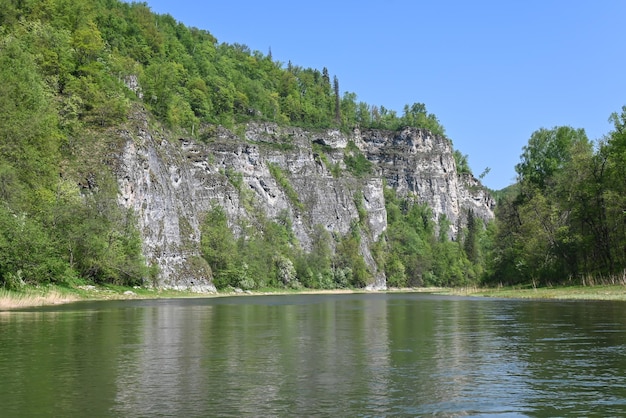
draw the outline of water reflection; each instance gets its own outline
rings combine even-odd
[[[362,295],[337,295],[249,297],[196,300],[110,302],[0,314],[0,372],[5,387],[12,387],[11,394],[0,392],[0,401],[7,416],[55,415],[60,416],[269,416],[318,415],[326,416],[443,415],[621,415],[626,412],[626,321],[623,303],[506,301],[435,297],[415,294],[370,294]]]
[[[141,309],[142,314],[137,323],[136,339],[125,345],[124,355],[117,360],[116,398],[113,411],[120,416],[139,416],[178,415],[181,405],[199,402],[193,397],[205,383],[202,373],[198,373],[203,353],[203,348],[200,330],[193,329],[197,324],[194,319],[202,320],[211,314],[211,306],[205,306],[188,308],[161,303]]]

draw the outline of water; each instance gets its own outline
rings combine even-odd
[[[0,314],[0,416],[126,417],[285,416],[619,416],[626,415],[626,304],[619,302],[589,302],[523,301],[443,297],[420,294],[353,294],[339,295],[251,296],[205,299],[91,302]]]

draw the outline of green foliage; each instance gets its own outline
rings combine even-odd
[[[242,192],[243,190],[243,175],[242,173],[231,168],[226,168],[224,172],[229,182],[237,191]]]
[[[347,168],[354,176],[359,177],[364,177],[371,174],[373,170],[373,165],[363,154],[353,141],[349,141],[348,145],[346,148],[344,158],[344,162]]]
[[[268,163],[268,168],[271,174],[278,184],[280,188],[284,191],[292,205],[298,210],[303,211],[304,209],[304,204],[300,200],[298,195],[288,178],[281,168],[277,165],[272,163]]]
[[[229,227],[225,213],[221,207],[215,205],[208,212],[202,225],[201,246],[202,255],[211,267],[213,274],[213,281],[216,287],[223,288],[228,286],[237,285],[235,278],[237,274],[235,268],[238,262],[237,245],[235,238],[230,227]]]
[[[296,240],[291,230],[291,222],[286,214],[281,214],[276,221],[261,220],[260,229],[243,227],[242,230],[250,232],[238,238],[235,237],[228,223],[226,214],[220,206],[214,205],[207,213],[202,225],[201,248],[203,256],[210,266],[213,273],[213,281],[217,288],[237,287],[247,289],[270,286],[299,287],[299,282],[293,262],[299,252]]]
[[[211,268],[215,285],[220,289],[231,287],[246,289],[269,287],[299,288],[303,286],[310,288],[326,289],[356,287],[360,288],[371,282],[371,275],[360,251],[360,230],[357,221],[353,224],[350,232],[334,241],[328,231],[320,225],[315,226],[312,236],[311,251],[303,252],[292,231],[291,220],[287,213],[281,213],[276,220],[264,220],[255,228],[250,228],[245,224],[241,226],[242,236],[234,237],[225,212],[220,206],[215,205],[207,213],[202,226],[201,247],[203,256]]]
[[[472,174],[469,164],[467,155],[463,155],[459,150],[455,150],[453,154],[455,161],[457,172],[457,173],[462,174]]]
[[[337,287],[347,287],[349,286],[361,288],[366,286],[370,282],[371,275],[360,252],[360,229],[358,223],[354,222],[351,226],[350,232],[340,239],[337,245],[335,257],[335,266],[334,277]]]
[[[81,277],[99,283],[131,285],[141,284],[148,272],[141,254],[141,242],[132,213],[123,213],[108,193],[80,196],[77,188],[66,183],[58,183],[56,199],[40,206],[38,212],[30,214],[26,212],[16,213],[4,207],[0,209],[0,276],[6,284],[19,272],[27,283],[65,283],[75,277]]]
[[[141,254],[141,243],[133,215],[122,211],[116,203],[117,188],[107,175],[110,171],[100,150],[115,145],[98,129],[123,121],[129,107],[125,88],[108,66],[111,57],[102,34],[93,19],[95,11],[89,2],[70,2],[49,0],[45,2],[15,2],[5,16],[0,38],[0,114],[4,115],[0,129],[0,281],[11,288],[21,281],[32,284],[52,282],[69,283],[79,277],[101,283],[140,284],[148,272]],[[86,170],[102,174],[100,179],[81,194],[78,185]],[[91,148],[83,155],[92,136],[104,146]],[[10,18],[11,13],[21,16],[19,22]]]
[[[488,247],[490,242],[485,235],[479,221],[474,218],[473,213],[468,216],[467,232],[464,237],[460,233],[457,242],[448,240],[449,221],[442,214],[436,228],[431,209],[427,206],[419,203],[411,195],[400,199],[392,188],[385,188],[385,196],[388,226],[387,233],[387,254],[385,258],[385,270],[389,286],[395,287],[430,286],[457,286],[477,283],[484,268],[484,260],[480,255],[484,248]]]
[[[300,255],[295,263],[296,273],[303,285],[310,288],[326,289],[330,289],[335,287],[334,277],[332,265],[332,238],[328,231],[321,225],[315,225],[312,235],[312,248],[309,253]]]
[[[357,191],[354,195],[353,199],[358,212],[359,220],[359,225],[363,228],[367,228],[367,211],[364,204],[364,197],[362,191]]]
[[[583,283],[591,276],[600,281],[620,277],[626,267],[624,214],[626,174],[624,170],[624,113],[620,116],[614,114],[611,118],[616,128],[595,149],[582,130],[565,127],[537,130],[531,137],[516,167],[519,183],[517,188],[501,199],[497,213],[497,231],[488,280],[492,282],[545,284],[554,283]]]
[[[332,152],[332,148],[315,142],[312,142],[312,148],[314,153],[314,157],[319,161],[321,161],[334,178],[339,178],[342,172],[341,167],[339,163],[331,163],[326,153]]]
[[[520,162],[516,167],[520,182],[530,187],[533,186],[542,189],[551,181],[553,176],[557,171],[562,170],[567,163],[571,160],[571,153],[574,146],[578,143],[588,144],[589,142],[583,129],[574,129],[570,127],[559,127],[552,129],[541,129],[533,133],[530,138],[528,144],[524,147]]]
[[[435,116],[428,113],[422,103],[405,106],[403,117],[398,117],[396,112],[359,102],[355,93],[346,92],[340,97],[338,78],[330,75],[326,67],[322,71],[273,61],[272,57],[250,49],[247,45],[219,43],[209,32],[184,26],[169,15],[154,15],[145,3],[129,3],[116,0],[93,2],[81,1],[47,0],[40,2],[4,2],[0,16],[0,24],[9,31],[23,31],[24,25],[40,39],[27,45],[32,49],[38,49],[42,69],[59,92],[66,94],[91,95],[92,102],[83,111],[89,113],[92,106],[104,111],[109,106],[97,106],[108,99],[115,105],[122,104],[118,96],[123,87],[110,88],[111,79],[122,80],[131,75],[139,76],[142,101],[165,123],[173,127],[182,127],[189,131],[201,122],[218,123],[227,126],[253,119],[307,127],[322,127],[399,129],[407,125],[427,129],[441,136],[445,132]],[[69,82],[87,77],[91,88],[82,84],[81,93],[64,90]]]
[[[61,250],[56,244],[52,236],[40,221],[25,214],[16,214],[0,206],[0,278],[7,287],[15,287],[16,278],[18,274],[20,279],[32,284],[62,280],[68,264],[61,262]]]
[[[404,126],[416,127],[428,130],[436,135],[445,136],[445,130],[435,115],[427,113],[426,106],[422,103],[414,103],[412,106],[406,105],[405,104],[403,117],[401,119],[401,124]]]
[[[420,204],[409,198],[398,198],[393,189],[385,188],[385,198],[388,215],[388,229],[387,233],[389,244],[390,255],[387,257],[385,270],[389,270],[392,284],[397,287],[418,286],[424,285],[424,277],[429,275],[432,268],[433,259],[434,227],[432,220],[432,213],[428,207]]]
[[[477,221],[474,216],[474,213],[472,209],[469,209],[467,217],[467,232],[464,241],[464,250],[467,257],[471,262],[475,262],[479,259],[478,236],[478,225]]]
[[[292,261],[288,258],[282,255],[276,255],[273,260],[275,264],[276,272],[276,281],[283,284],[285,286],[294,286],[295,283],[297,283],[296,271]]]
[[[59,150],[61,135],[58,129],[58,121],[53,97],[37,68],[34,58],[17,39],[9,35],[0,39],[0,113],[2,120],[0,127],[0,156],[7,170],[11,168],[20,181],[35,187],[50,185],[49,180],[54,178],[55,164],[60,158]]]

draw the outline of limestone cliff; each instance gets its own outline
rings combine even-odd
[[[204,213],[215,203],[224,208],[230,224],[237,235],[246,233],[238,229],[242,219],[252,221],[251,206],[262,211],[269,220],[285,214],[292,219],[293,231],[304,250],[310,249],[313,228],[319,225],[341,236],[349,231],[352,223],[359,220],[359,210],[365,208],[367,227],[361,229],[361,252],[374,278],[369,287],[386,288],[385,277],[370,252],[371,245],[381,237],[387,226],[383,188],[385,183],[403,193],[413,193],[431,206],[436,218],[445,213],[452,225],[450,235],[455,236],[458,220],[462,222],[468,208],[472,208],[477,216],[485,220],[492,219],[494,202],[474,178],[457,175],[451,145],[448,140],[417,129],[408,129],[400,132],[356,131],[347,134],[334,130],[313,131],[262,123],[251,123],[233,132],[223,128],[205,129],[198,140],[175,137],[160,128],[150,128],[145,113],[137,112],[127,130],[119,132],[125,143],[117,171],[120,190],[119,203],[137,212],[146,258],[160,267],[157,285],[172,288],[190,288],[198,290],[214,290],[210,271],[199,257],[200,225]],[[344,164],[344,157],[354,145],[373,163],[374,171],[366,175],[353,175]],[[270,170],[276,166],[288,179],[290,191],[278,182]]]

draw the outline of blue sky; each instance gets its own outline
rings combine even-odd
[[[565,125],[585,129],[590,139],[599,139],[612,130],[607,118],[626,104],[626,0],[582,1],[578,0],[422,1],[411,0],[363,1],[253,1],[147,0],[148,5],[155,13],[167,13],[187,25],[209,30],[220,42],[244,44],[265,54],[271,49],[274,60],[317,69],[328,68],[330,74],[338,77],[341,91],[355,92],[358,100],[401,112],[405,104],[420,102],[439,118],[456,149],[467,155],[473,172],[478,175],[488,166],[491,170],[482,183],[493,189],[503,188],[515,181],[514,167],[531,134],[537,129]]]

